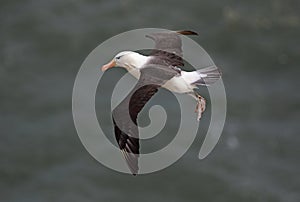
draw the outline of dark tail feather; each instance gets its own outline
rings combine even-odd
[[[180,31],[175,31],[178,33],[184,35],[197,35],[199,34],[193,31],[187,30],[182,30]]]
[[[201,85],[208,86],[214,83],[220,79],[222,74],[219,68],[215,66],[209,66],[211,67],[202,68],[204,69],[197,70],[197,74],[198,72],[201,78],[192,84],[198,85]]]

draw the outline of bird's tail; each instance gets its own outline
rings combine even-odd
[[[219,80],[221,76],[222,75],[220,70],[217,66],[213,65],[196,71],[199,75],[200,77],[201,78],[191,84],[198,85],[200,85],[207,86],[212,84]]]

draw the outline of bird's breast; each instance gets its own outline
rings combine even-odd
[[[130,72],[129,73],[132,75],[137,79],[139,79],[140,75],[140,70],[136,69],[132,69],[128,71]]]

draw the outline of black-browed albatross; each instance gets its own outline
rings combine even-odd
[[[190,95],[197,100],[196,110],[197,114],[197,120],[200,120],[201,116],[204,111],[206,106],[206,102],[204,98],[198,94],[195,90],[198,86],[207,86],[217,81],[221,77],[220,68],[213,66],[190,72],[184,71],[179,68],[184,66],[182,55],[182,44],[180,34],[185,35],[197,35],[197,33],[190,31],[169,31],[171,32],[153,33],[145,36],[154,40],[155,46],[149,57],[132,51],[122,51],[115,56],[112,61],[102,67],[102,72],[108,69],[116,66],[125,68],[131,74],[139,80],[133,89],[119,105],[113,110],[112,115],[114,126],[115,136],[119,147],[123,154],[129,168],[132,174],[136,175],[139,169],[138,165],[139,149],[139,138],[137,122],[137,117],[139,113],[145,105],[158,90],[161,86],[173,92]]]

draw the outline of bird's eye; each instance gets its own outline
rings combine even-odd
[[[116,59],[118,60],[122,57],[120,56],[116,57]]]

